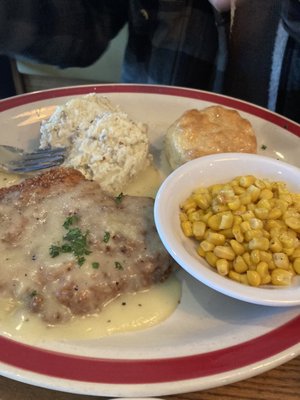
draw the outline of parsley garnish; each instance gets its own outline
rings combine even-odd
[[[84,233],[77,227],[73,227],[71,226],[79,221],[79,217],[76,215],[72,215],[65,220],[63,227],[68,231],[63,238],[64,242],[60,245],[51,245],[49,251],[51,258],[57,257],[60,253],[73,253],[76,259],[79,266],[82,266],[85,261],[85,257],[83,256],[90,254],[91,252],[88,247],[87,239],[88,231]]]
[[[68,217],[67,218],[64,223],[63,226],[65,229],[69,229],[69,227],[75,223],[77,223],[79,220],[79,216],[75,214],[72,215]]]
[[[110,238],[110,233],[106,231],[104,234],[103,239],[104,242],[107,243],[108,243],[108,242]]]
[[[49,251],[50,256],[53,258],[59,255],[61,251],[61,248],[59,246],[55,245],[51,245]]]
[[[92,268],[97,269],[98,269],[100,265],[99,262],[93,262],[92,264]]]
[[[117,261],[115,263],[115,268],[119,270],[123,270],[123,267],[121,263]]]
[[[122,192],[117,196],[115,197],[115,201],[118,205],[119,204],[121,203],[124,196],[123,192]]]
[[[267,148],[267,147],[264,143],[262,146],[261,144],[261,149],[264,150],[268,149]]]

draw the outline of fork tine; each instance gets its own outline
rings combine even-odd
[[[56,159],[58,160],[49,160],[48,162],[40,163],[36,163],[26,164],[28,163],[18,166],[19,165],[11,166],[10,169],[13,172],[28,172],[45,169],[56,166],[61,165],[62,161],[61,159]]]
[[[58,157],[54,157],[46,159],[36,159],[30,160],[32,159],[23,160],[19,160],[12,162],[9,164],[10,168],[16,169],[17,168],[30,168],[36,166],[50,165],[55,164],[59,164],[63,163],[64,159],[63,155]]]
[[[52,148],[38,149],[32,153],[28,152],[24,152],[22,149],[14,148],[10,146],[2,145],[0,148],[4,150],[4,154],[0,157],[3,157],[3,163],[0,162],[0,168],[3,170],[17,173],[34,171],[48,168],[62,164],[64,162],[66,149],[61,147],[57,148]]]
[[[57,148],[53,149],[41,149],[31,153],[24,153],[23,158],[23,160],[32,159],[39,159],[50,158],[54,156],[64,155],[65,153],[65,149],[61,148]]]
[[[36,153],[29,154],[25,156],[20,159],[12,160],[11,162],[12,164],[19,163],[28,163],[32,162],[34,163],[41,162],[53,159],[64,159],[64,154],[58,153],[52,153],[54,154],[47,152],[49,153],[43,154],[45,153],[40,153],[36,154]]]

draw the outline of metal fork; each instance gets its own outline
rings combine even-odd
[[[27,152],[21,149],[12,146],[4,145],[0,145],[0,170],[7,172],[14,173],[27,173],[57,166],[63,163],[65,159],[66,152],[66,148],[54,148],[38,149],[31,152]]]

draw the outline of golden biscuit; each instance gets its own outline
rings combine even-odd
[[[201,156],[217,153],[235,152],[252,153],[256,153],[257,149],[257,143],[255,134],[251,124],[248,120],[244,118],[235,110],[225,108],[221,106],[211,106],[201,110],[194,109],[188,110],[168,128],[165,138],[165,148],[166,156],[172,168],[175,169],[186,162]]]

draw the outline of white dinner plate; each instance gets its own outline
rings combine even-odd
[[[182,300],[175,312],[163,323],[143,331],[121,334],[94,340],[40,340],[35,346],[2,333],[0,337],[0,373],[7,377],[38,386],[74,393],[114,397],[143,397],[168,395],[206,389],[238,381],[262,373],[283,363],[300,354],[300,307],[279,308],[251,304],[230,298],[203,285],[185,272],[180,270],[178,277],[182,283]],[[93,92],[103,94],[119,105],[134,119],[148,124],[151,147],[156,165],[161,170],[162,178],[170,172],[163,154],[163,135],[166,128],[186,110],[192,108],[202,108],[216,103],[239,110],[242,115],[251,121],[257,136],[259,153],[282,160],[300,167],[300,125],[283,117],[251,104],[227,97],[190,89],[144,85],[89,85],[85,86],[65,88],[33,93],[3,100],[0,104],[1,143],[28,148],[38,143],[40,121],[50,115],[57,104],[63,104],[72,97]]]

